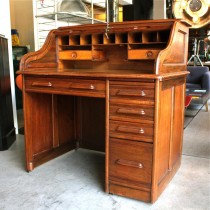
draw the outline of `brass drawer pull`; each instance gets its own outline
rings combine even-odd
[[[141,129],[133,127],[122,126],[118,126],[116,130],[116,131],[121,132],[129,133],[140,134],[138,133],[142,134],[146,133],[145,132],[143,128],[139,128]]]
[[[139,91],[133,90],[128,91],[130,90],[118,90],[116,94],[116,95],[121,96],[136,96],[134,97],[142,96],[146,96],[146,94],[142,89],[139,94]]]
[[[143,128],[140,128],[139,131],[139,133],[144,134],[145,133]]]
[[[34,82],[33,81],[32,86],[41,87],[52,87],[53,86],[51,82]]]
[[[146,113],[142,108],[140,111],[140,115],[145,115]]]
[[[122,108],[118,108],[116,112],[119,114],[128,114],[141,115],[145,115],[146,114],[144,110],[143,109],[139,110],[138,108],[138,110],[136,109]]]
[[[116,162],[116,164],[126,166],[138,168],[143,168],[143,164],[135,161],[125,160],[121,159],[117,159]]]
[[[143,91],[141,91],[140,96],[146,96],[146,93]]]
[[[94,85],[91,84],[89,88],[92,90],[96,89],[95,88]]]
[[[81,89],[86,90],[84,89],[89,90],[94,90],[95,88],[96,87],[92,84],[81,84],[71,83],[69,87],[69,88],[76,89]]]

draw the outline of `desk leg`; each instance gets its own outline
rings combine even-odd
[[[207,113],[209,111],[208,106],[208,102],[206,102],[205,106],[206,108]]]
[[[105,121],[105,148],[106,146],[105,151],[105,192],[109,193],[109,81],[106,81],[106,104]]]

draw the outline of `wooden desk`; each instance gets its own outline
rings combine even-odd
[[[154,21],[141,21],[118,23],[110,23],[109,28],[105,24],[64,27],[51,31],[42,49],[33,53],[29,53],[21,59],[20,72],[23,76],[24,116],[25,124],[26,158],[27,171],[31,171],[37,166],[57,156],[76,148],[83,148],[105,152],[106,159],[105,192],[111,193],[151,202],[155,201],[179,168],[181,161],[184,114],[186,72],[188,37],[188,24],[177,20],[158,20]],[[104,32],[108,30],[108,38]]]

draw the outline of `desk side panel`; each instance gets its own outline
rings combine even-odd
[[[153,172],[152,195],[152,202],[154,202],[159,196],[173,177],[178,169],[181,163],[182,144],[183,136],[184,109],[185,93],[185,77],[178,78],[160,82],[159,91],[157,95],[157,108],[155,130],[154,150],[153,167]]]
[[[72,115],[73,109],[73,99],[66,100],[62,96],[61,98],[55,97],[51,94],[43,94],[37,93],[25,92],[24,97],[24,119],[26,146],[26,162],[27,170],[30,171],[35,167],[64,153],[74,148],[75,148],[74,127],[72,126],[74,118]]]
[[[25,141],[26,149],[26,156],[27,168],[29,171],[33,169],[34,165],[34,158],[38,155],[52,148],[52,137],[53,139],[52,130],[52,117],[51,96],[49,95],[44,94],[30,93],[26,92],[25,94],[24,92],[24,119],[25,135],[26,143]]]
[[[156,70],[155,69],[156,74],[161,73],[178,72],[182,71],[186,71],[187,60],[188,50],[188,40],[189,28],[184,23],[180,22],[176,22],[172,28],[169,42],[167,48],[161,51],[157,59]]]
[[[33,68],[36,68],[36,70],[43,69],[53,69],[57,68],[57,64],[56,47],[56,38],[54,32],[56,30],[52,30],[48,35],[44,44],[42,48],[39,50],[35,52],[30,52],[26,54],[21,58],[20,65],[20,70],[23,71],[29,70]]]

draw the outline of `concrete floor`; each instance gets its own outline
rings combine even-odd
[[[9,150],[0,152],[0,158],[1,162],[0,169],[0,210],[43,210],[47,209],[52,210],[209,210],[210,202],[210,163],[209,159],[210,151],[210,113],[206,112],[202,110],[184,131],[184,138],[182,162],[181,167],[171,182],[159,198],[154,204],[149,204],[139,201],[118,196],[104,193],[104,154],[81,149],[77,151],[70,152],[45,164],[38,167],[30,173],[25,172],[24,157],[24,135],[17,135],[16,141]]]

